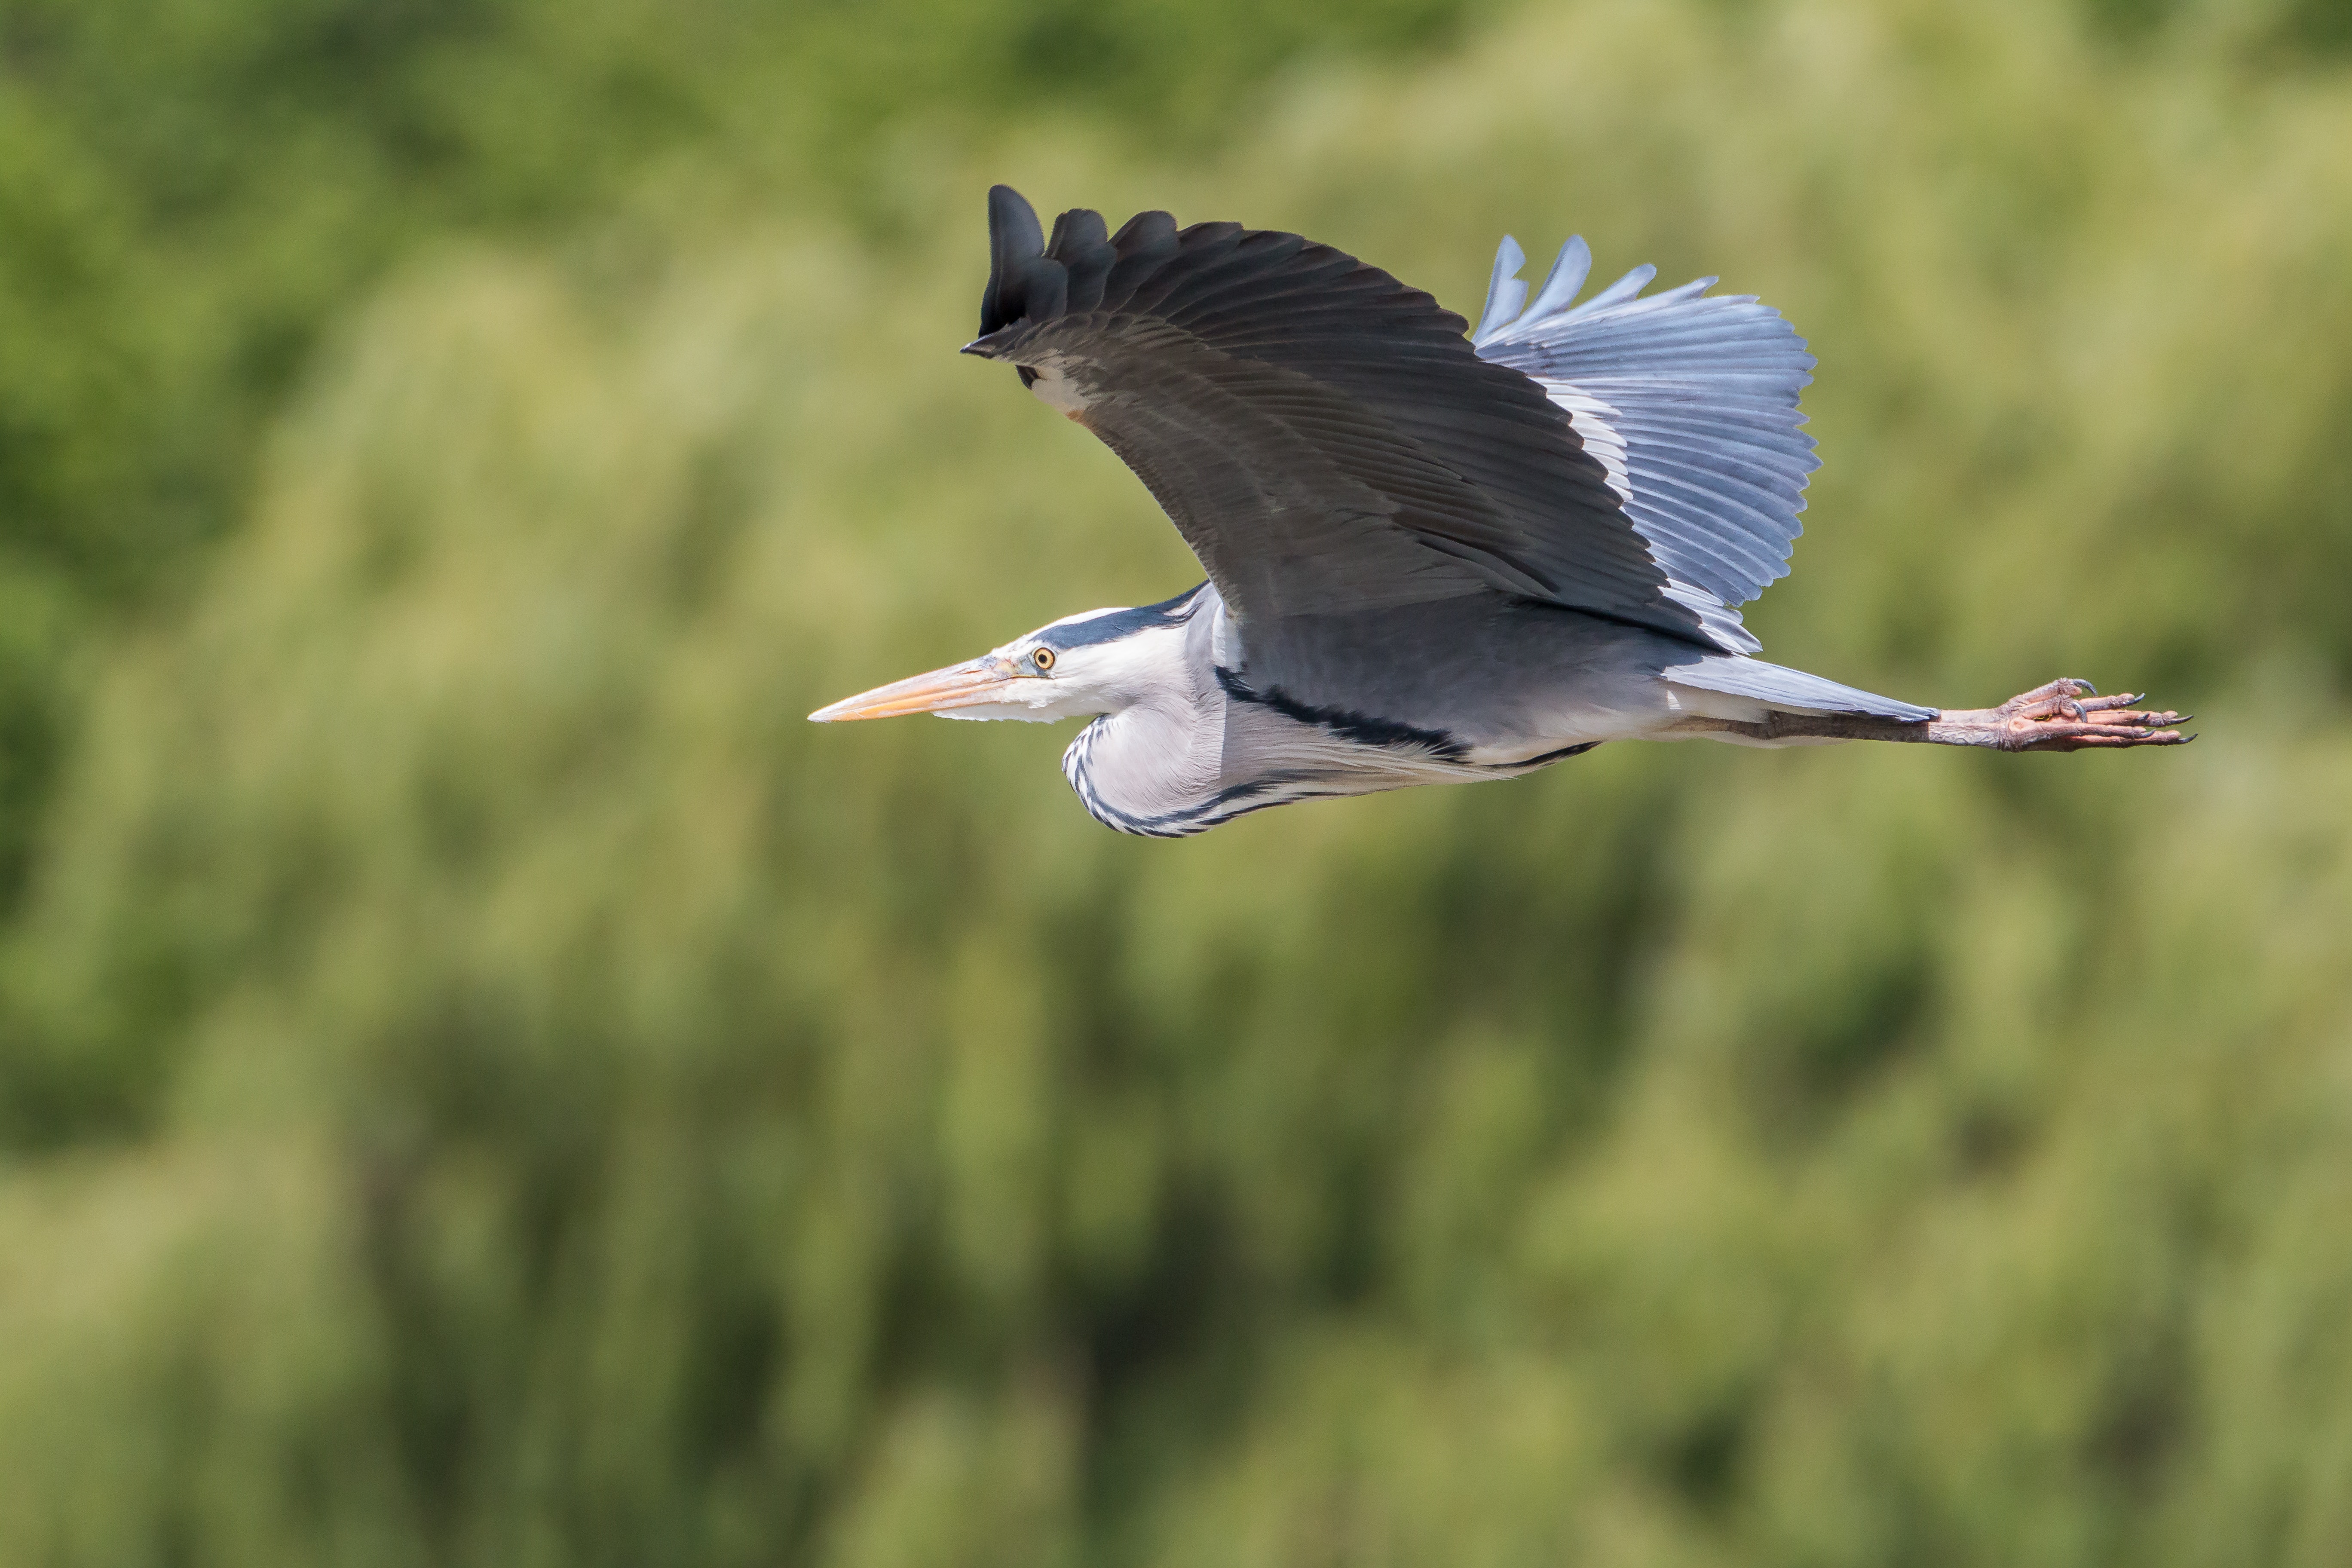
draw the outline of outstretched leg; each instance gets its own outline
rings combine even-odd
[[[1801,738],[1857,739],[1977,746],[2015,752],[2182,744],[2194,738],[2174,728],[2189,716],[2174,712],[2133,708],[2144,696],[2128,694],[2100,698],[2086,681],[2061,679],[2009,700],[1995,710],[1948,710],[1924,723],[1854,715],[1776,712],[1755,723],[1693,717],[1676,727],[1686,732],[1724,732],[1764,742]]]

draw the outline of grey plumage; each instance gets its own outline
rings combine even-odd
[[[1589,445],[1601,441],[1622,448],[1624,513],[1673,577],[1704,593],[1693,605],[1709,619],[1709,634],[1733,652],[1750,652],[1756,646],[1733,610],[1786,572],[1808,477],[1818,465],[1797,404],[1815,362],[1784,319],[1751,296],[1708,296],[1712,277],[1643,298],[1655,268],[1640,267],[1580,306],[1570,303],[1590,268],[1590,251],[1579,237],[1569,241],[1534,309],[1483,328],[1475,342],[1481,355],[1526,373],[1570,411]],[[1496,270],[1518,247],[1507,238]]]
[[[1759,744],[1874,737],[2047,750],[2177,742],[2159,721],[2063,681],[1984,713],[1949,715],[1763,662],[1738,609],[1785,572],[1814,458],[1797,404],[1814,363],[1785,320],[1749,296],[1708,296],[1711,278],[1644,298],[1654,269],[1641,267],[1579,305],[1591,250],[1571,238],[1530,303],[1517,244],[1503,240],[1478,329],[1377,268],[1297,236],[1140,214],[1113,234],[1093,211],[1065,212],[1047,235],[1026,202],[1002,185],[990,193],[992,268],[971,354],[1013,364],[1034,394],[1095,432],[1137,472],[1200,559],[1211,581],[1160,605],[1068,617],[971,661],[838,703],[812,717],[833,720],[926,710],[969,718],[1092,718],[1065,758],[1065,773],[1090,812],[1124,831],[1178,837],[1291,799],[1523,773],[1608,740],[1700,735]]]

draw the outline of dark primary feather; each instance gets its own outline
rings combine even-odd
[[[1563,410],[1520,370],[1482,359],[1465,335],[1465,321],[1384,272],[1297,236],[1210,223],[1179,230],[1165,213],[1140,214],[1107,239],[1100,217],[1083,209],[1063,215],[1048,241],[1027,203],[1002,185],[990,193],[992,266],[973,353],[1070,380],[1089,403],[1081,418],[1138,473],[1190,543],[1244,628],[1255,619],[1349,611],[1498,592],[1709,642],[1705,615],[1677,593]]]

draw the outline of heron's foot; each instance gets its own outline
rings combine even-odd
[[[1947,711],[1928,725],[1930,741],[2019,752],[2182,744],[2194,738],[2174,728],[2189,716],[2168,710],[2143,710],[2132,706],[2145,700],[2145,693],[2098,697],[2089,682],[2063,678],[2012,698],[1995,710]]]

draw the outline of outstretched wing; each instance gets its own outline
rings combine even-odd
[[[1464,335],[1466,322],[1381,270],[1296,236],[1212,223],[1179,230],[1166,213],[1141,213],[1112,237],[1093,211],[1064,213],[1048,242],[1029,205],[1001,185],[991,191],[992,268],[982,307],[982,336],[965,351],[1017,365],[1032,389],[1097,434],[1139,475],[1199,557],[1229,608],[1243,620],[1350,611],[1496,591],[1560,605],[1710,643],[1703,610],[1675,586],[1628,516],[1602,456],[1589,449],[1562,407],[1520,370],[1482,359]]]
[[[1570,239],[1532,305],[1521,310],[1527,289],[1516,276],[1524,258],[1514,240],[1502,242],[1484,318],[1473,339],[1481,356],[1528,374],[1569,416],[1587,452],[1601,459],[1624,512],[1677,584],[1675,593],[1702,614],[1717,641],[1736,652],[1756,649],[1735,608],[1786,573],[1809,474],[1819,466],[1797,402],[1815,363],[1788,321],[1751,296],[1706,296],[1712,277],[1643,299],[1654,268],[1639,268],[1580,305],[1571,303],[1590,271],[1591,253],[1580,237]]]

